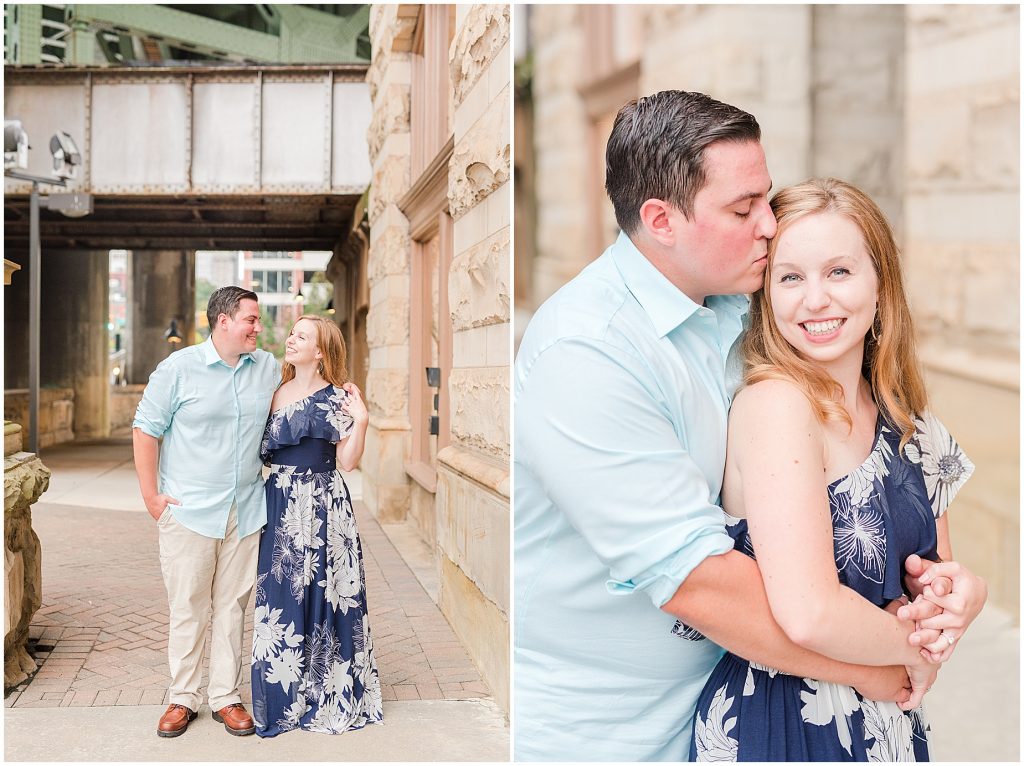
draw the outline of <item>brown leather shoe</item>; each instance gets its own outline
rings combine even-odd
[[[223,723],[227,732],[236,736],[252,735],[255,731],[255,723],[242,704],[234,703],[212,713],[214,720]]]
[[[159,737],[175,737],[184,733],[190,722],[197,717],[197,713],[185,706],[178,704],[171,704],[159,720],[157,731]]]

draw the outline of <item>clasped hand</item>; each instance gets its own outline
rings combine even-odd
[[[899,619],[915,621],[915,631],[908,636],[910,644],[921,647],[920,653],[923,661],[906,667],[911,687],[910,698],[899,706],[906,711],[917,706],[935,681],[939,665],[949,659],[958,640],[981,611],[988,595],[985,581],[957,562],[928,562],[912,554],[905,563],[906,573],[905,584],[914,598],[912,603],[894,604]]]
[[[980,612],[987,598],[987,586],[984,580],[957,562],[928,562],[912,554],[905,563],[906,573],[905,584],[914,597],[913,602],[899,608],[897,615],[900,619],[916,621],[916,631],[910,635],[910,644],[921,647],[923,655],[934,662],[945,662],[951,655],[956,643]]]

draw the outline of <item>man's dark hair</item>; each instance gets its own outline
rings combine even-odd
[[[718,141],[760,141],[760,128],[753,115],[699,93],[673,90],[660,92],[627,103],[617,114],[606,148],[606,190],[613,204],[618,225],[627,234],[633,234],[640,226],[640,207],[647,199],[656,198],[672,204],[688,218],[692,215],[694,199],[707,180],[703,157],[704,148]]]
[[[242,300],[247,299],[258,301],[258,296],[253,292],[237,286],[225,286],[216,290],[211,294],[206,313],[211,333],[216,325],[220,314],[225,314],[232,318],[237,314]]]

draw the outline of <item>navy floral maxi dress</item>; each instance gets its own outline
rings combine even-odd
[[[866,700],[850,686],[792,676],[727,653],[713,671],[698,700],[689,759],[700,761],[928,761],[927,724],[921,707],[904,713],[895,703]],[[900,433],[878,416],[873,451],[855,471],[828,485],[836,564],[840,581],[880,607],[903,595],[903,562],[912,553],[935,560],[937,540],[935,522],[975,468],[942,424],[928,413],[916,420],[916,433],[900,454]],[[746,521],[726,514],[726,522],[737,549],[754,557]],[[678,622],[673,631],[687,640],[705,640],[700,633]]]
[[[253,712],[259,737],[270,737],[295,728],[328,733],[340,733],[383,721],[381,692],[368,621],[362,553],[348,488],[335,465],[336,443],[351,433],[353,420],[340,409],[348,394],[342,389],[330,386],[270,414],[261,447],[261,457],[271,470],[266,486],[268,521],[260,542],[253,637],[252,676]]]

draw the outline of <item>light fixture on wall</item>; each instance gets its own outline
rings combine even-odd
[[[172,318],[168,328],[164,334],[165,339],[172,345],[180,344],[182,342],[182,338],[178,330],[177,322],[175,318]]]
[[[333,316],[336,312],[334,306],[333,299],[329,300],[326,306],[326,313]]]

